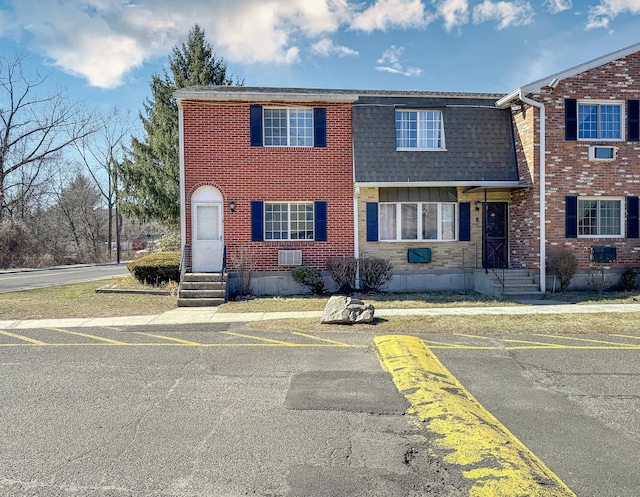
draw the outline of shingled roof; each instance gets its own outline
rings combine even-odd
[[[432,95],[408,96],[396,94],[392,96],[361,96],[353,107],[353,128],[355,179],[357,183],[387,184],[398,183],[487,185],[492,182],[517,184],[518,174],[510,111],[497,109],[495,105],[495,95]],[[443,115],[446,150],[430,151],[396,151],[395,122],[395,112],[396,108],[441,110]]]

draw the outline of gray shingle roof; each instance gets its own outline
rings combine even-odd
[[[518,177],[510,111],[496,108],[494,95],[422,95],[420,96],[361,96],[353,107],[353,127],[355,178],[357,183],[438,182],[474,183],[516,181]],[[433,108],[443,112],[446,151],[396,151],[395,112],[396,107],[415,109]]]

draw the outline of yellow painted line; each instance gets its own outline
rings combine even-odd
[[[602,344],[606,344],[613,345],[619,347],[636,347],[635,345],[629,344],[622,344],[618,342],[614,342],[601,340],[587,339],[575,337],[572,337],[564,335],[557,335],[535,334],[538,336],[550,337],[553,338],[569,340],[584,342]]]
[[[510,343],[522,343],[530,345],[537,346],[541,348],[568,348],[569,346],[564,345],[560,344],[556,344],[547,342],[543,342],[523,340],[511,339],[502,339],[503,342]]]
[[[458,336],[470,338],[475,338],[485,340],[489,340],[491,337],[475,335],[459,333],[457,333],[454,335]]]
[[[143,332],[136,332],[136,334],[166,340],[173,341],[184,345],[197,346],[203,345],[201,343],[185,340],[180,339],[178,338],[155,334]]]
[[[619,334],[612,334],[611,336],[621,337],[625,338],[629,338],[633,339],[640,340],[640,336],[629,335]]]
[[[276,344],[282,346],[293,346],[297,345],[289,342],[274,340],[266,338],[243,334],[232,332],[221,332],[225,334],[244,338],[248,338],[269,343]]]
[[[323,342],[333,344],[342,347],[350,347],[350,345],[346,343],[332,340],[318,337],[313,335],[303,333],[299,332],[290,332],[294,335],[300,336],[304,337],[309,338]]]
[[[114,345],[131,345],[127,343],[106,338],[84,333],[58,328],[48,328],[51,330],[72,335],[79,336],[96,340],[100,341]]]
[[[17,334],[6,331],[0,330],[0,334],[27,342],[34,345],[46,345],[46,343],[41,341],[37,340]],[[2,344],[5,345],[12,345],[10,344]],[[22,345],[20,344],[15,344],[18,345]]]
[[[440,437],[433,444],[442,452],[444,461],[459,466],[464,477],[471,481],[470,497],[493,497],[516,496],[541,497],[576,497],[574,493],[538,458],[518,439],[474,398],[444,366],[427,346],[418,337],[398,336],[381,336],[374,339],[379,351],[382,363],[391,374],[398,390],[403,394],[410,404],[409,414],[415,416],[416,425],[425,426]]]

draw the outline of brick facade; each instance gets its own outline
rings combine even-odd
[[[565,196],[614,197],[623,199],[640,195],[640,144],[636,142],[607,140],[573,141],[565,139],[565,98],[583,100],[624,102],[624,112],[622,117],[623,133],[627,136],[627,100],[640,98],[640,53],[632,54],[561,80],[556,89],[546,88],[531,98],[545,105],[546,117],[546,249],[547,261],[559,252],[570,251],[577,256],[581,269],[589,269],[638,267],[640,263],[640,239],[610,237],[570,238],[565,237]],[[532,180],[533,188],[513,192],[511,207],[512,220],[511,247],[512,267],[538,268],[539,262],[539,200],[539,110],[523,104],[521,110],[514,111],[514,124],[521,175],[531,169],[530,164],[535,164]],[[617,262],[607,264],[590,262],[590,250],[593,245],[614,245],[617,250]],[[617,147],[617,158],[611,161],[589,161],[589,145],[611,145]]]
[[[351,118],[351,104],[318,102],[264,102],[264,106],[291,107],[325,107],[327,119],[326,148],[290,147],[250,147],[250,104],[245,102],[184,100],[182,104],[183,114],[183,143],[186,203],[183,207],[186,221],[186,242],[191,244],[191,196],[201,185],[211,185],[220,191],[224,200],[224,241],[226,246],[228,267],[233,270],[236,262],[243,254],[251,257],[256,271],[290,270],[285,266],[278,266],[278,249],[302,249],[303,264],[324,268],[328,257],[339,255],[353,255],[354,248]],[[279,241],[251,242],[251,205],[252,201],[310,202],[315,201],[327,201],[327,241]],[[235,202],[235,212],[230,212],[229,205],[231,201]]]

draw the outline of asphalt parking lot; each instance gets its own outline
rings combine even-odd
[[[472,471],[437,448],[443,439],[423,421],[416,424],[407,395],[401,394],[381,360],[374,333],[352,329],[332,333],[249,332],[240,324],[18,329],[0,329],[1,418],[9,428],[1,434],[0,494],[16,496],[233,496],[237,495],[302,496],[469,495],[473,484],[484,485],[497,478],[477,475],[487,465],[475,463]],[[640,335],[568,335],[555,336],[428,334],[416,338],[486,410],[568,487],[566,493],[541,493],[550,486],[541,480],[538,495],[637,496],[640,446]]]

